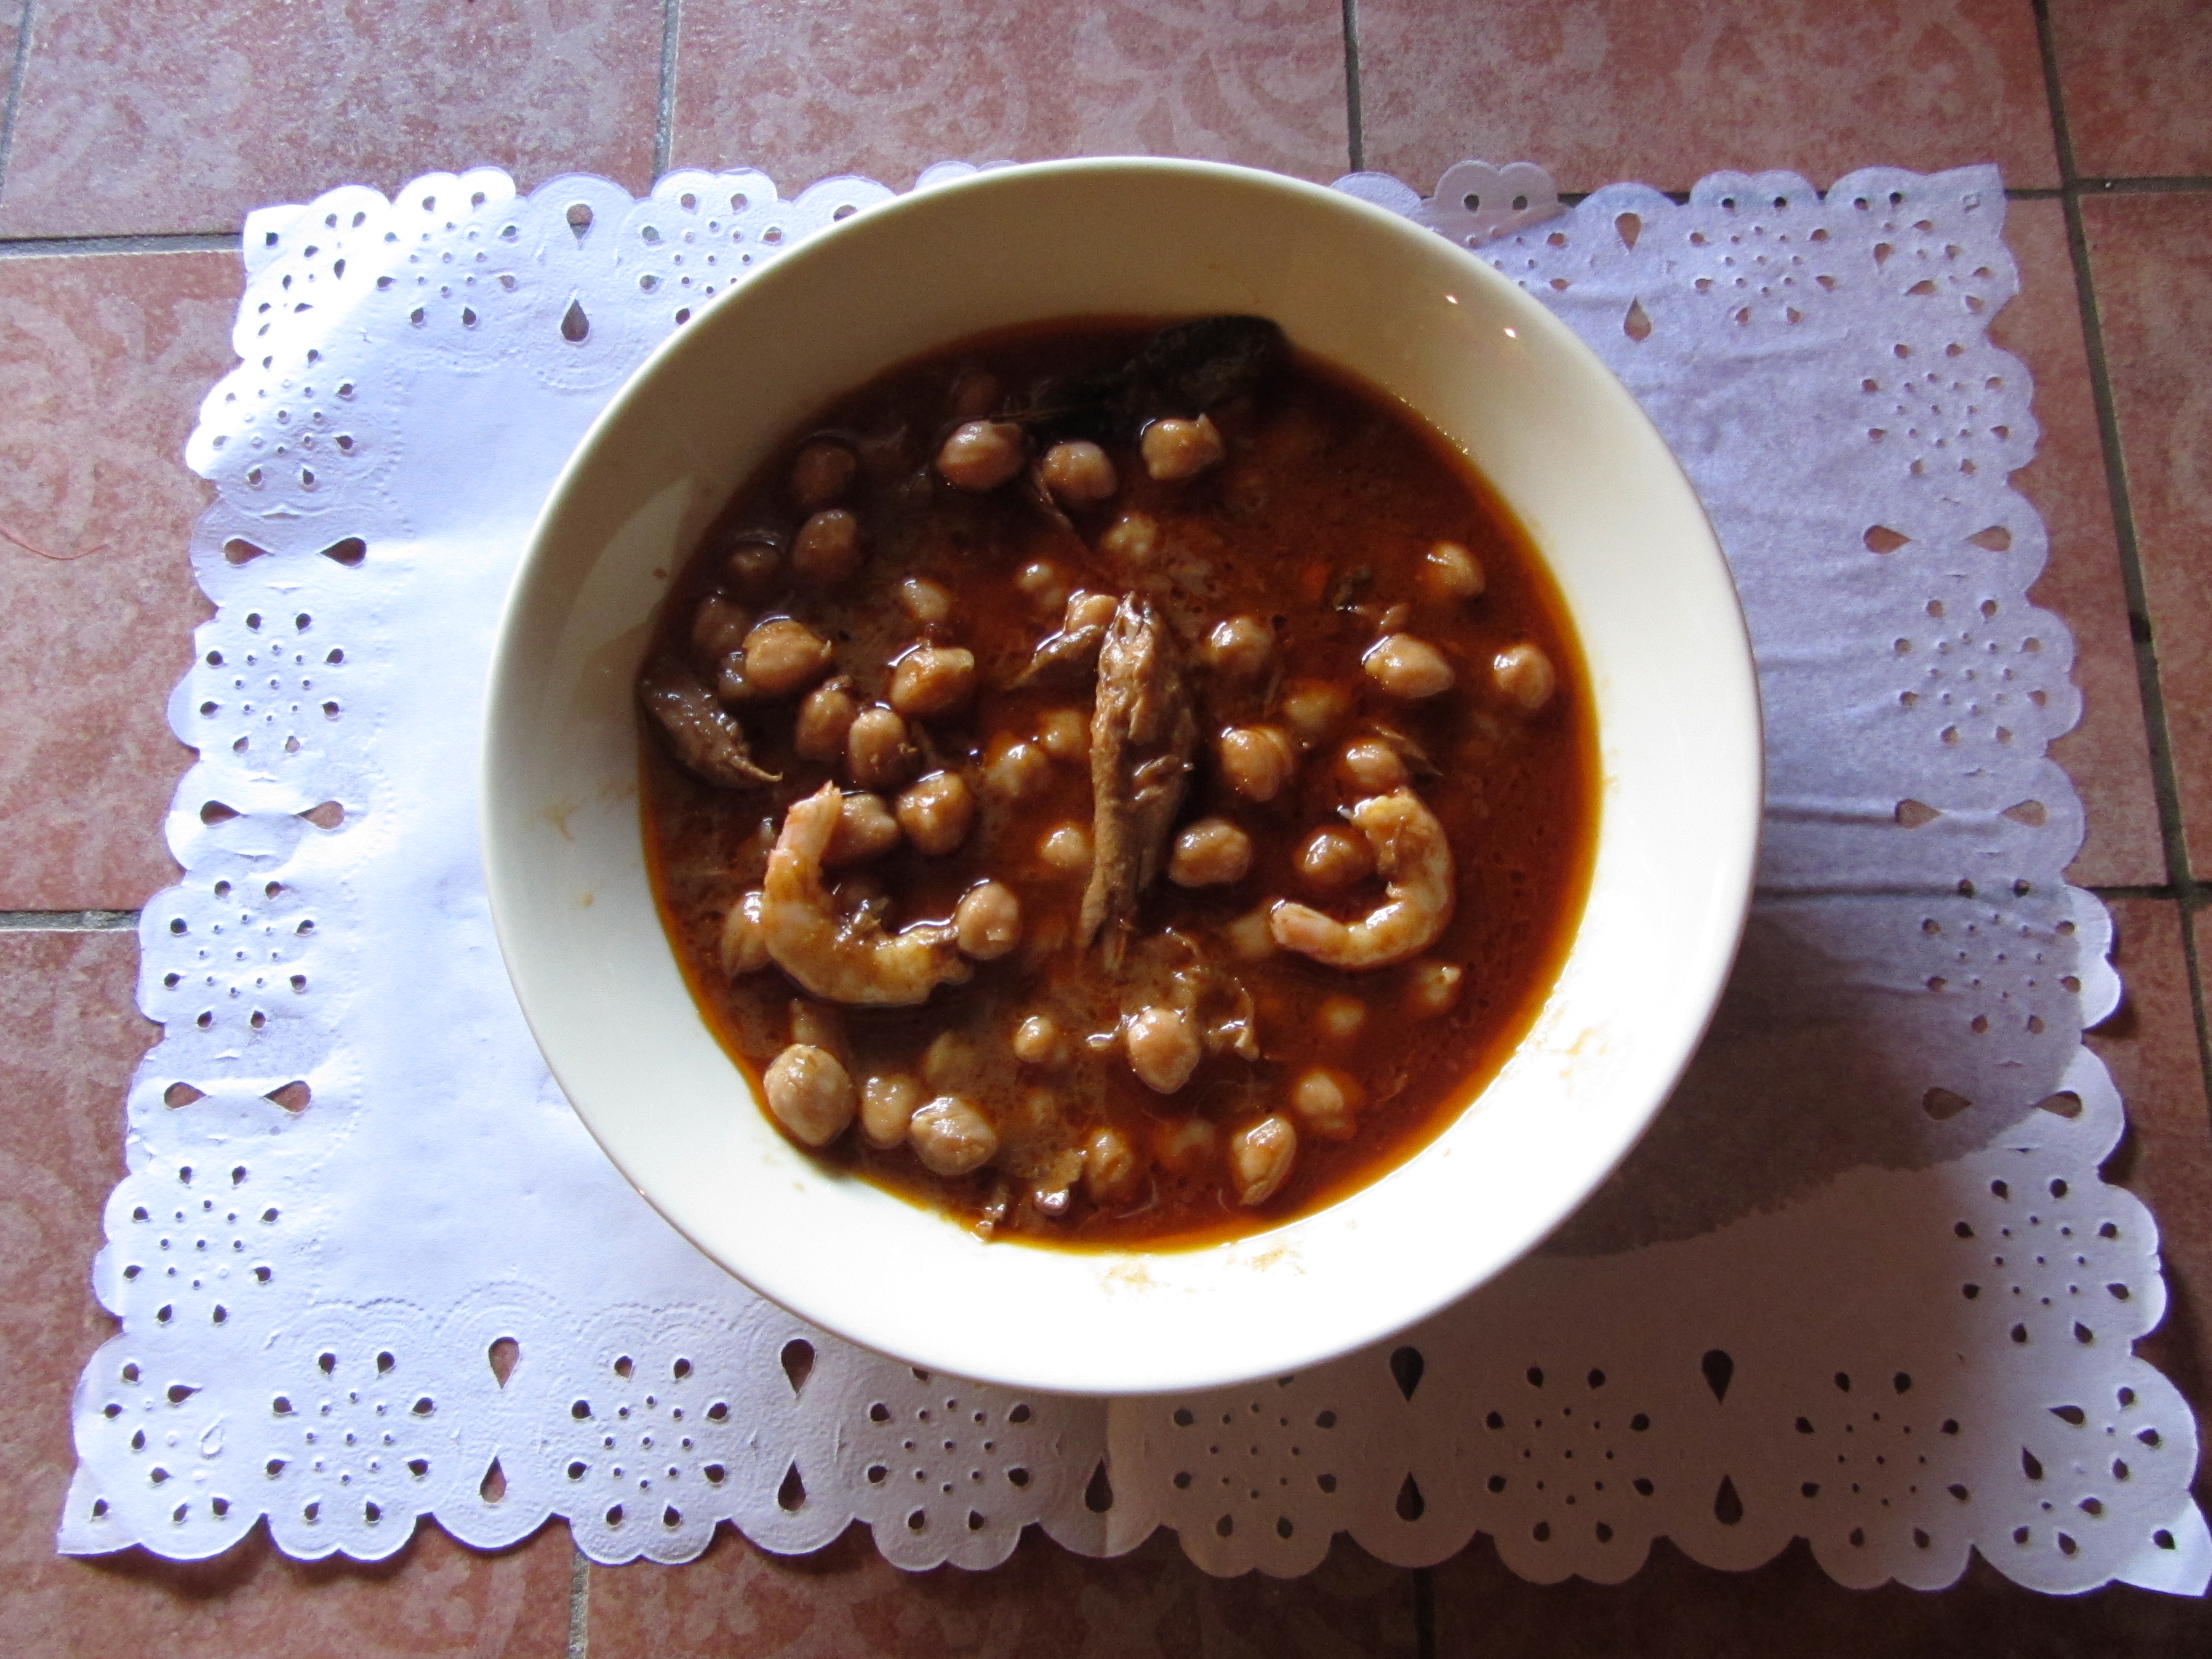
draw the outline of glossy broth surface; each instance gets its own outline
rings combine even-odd
[[[1595,748],[1585,672],[1562,605],[1526,538],[1474,471],[1412,413],[1330,366],[1295,353],[1212,406],[1056,421],[1024,416],[1141,351],[1160,322],[1083,319],[975,338],[897,368],[825,408],[744,483],[670,588],[647,677],[733,722],[763,781],[708,781],[648,711],[642,776],[648,863],[667,930],[701,1009],[758,1092],[793,1045],[826,1055],[860,1104],[872,1084],[889,1105],[831,1135],[815,1154],[1002,1239],[1073,1247],[1183,1247],[1267,1229],[1370,1182],[1419,1149],[1480,1092],[1527,1030],[1566,955],[1586,894],[1596,824]],[[823,871],[829,908],[861,932],[953,920],[964,895],[993,882],[1018,905],[1018,939],[1001,955],[941,954],[949,978],[914,1006],[876,1006],[817,994],[730,917],[759,891],[793,806],[830,784],[850,799],[869,781],[890,818],[922,781],[972,809],[955,846],[926,851],[908,832]],[[1174,716],[1131,751],[1139,781],[1174,796],[1133,905],[1085,942],[1085,905],[1100,845],[1117,842],[1101,810],[1102,678],[1116,647],[1036,666],[1075,633],[1070,600],[1111,599],[1125,647],[1138,637]],[[1274,911],[1284,902],[1354,925],[1392,902],[1388,849],[1347,817],[1364,802],[1402,793],[1448,846],[1451,901],[1419,949],[1369,967],[1337,967],[1280,943]],[[973,654],[967,682],[949,706],[901,717],[906,759],[857,778],[854,751],[826,746],[816,715],[884,705],[916,648]],[[988,489],[949,483],[939,457],[963,422],[1013,415],[1025,470]],[[1149,476],[1145,422],[1206,415],[1222,454],[1190,477]],[[1095,432],[1115,486],[1102,500],[1057,493],[1034,469],[1076,431]],[[952,1100],[988,1127],[988,1157],[949,1174],[923,1161],[958,1162],[902,1110]],[[745,666],[772,667],[763,623],[795,622],[825,650],[799,690],[761,690]],[[1413,641],[1449,668],[1448,689],[1413,696],[1366,665],[1389,641]],[[1132,1057],[1151,1036],[1197,1054],[1176,1087],[1140,1076]],[[849,514],[857,544],[848,552],[804,534],[815,511]],[[1550,671],[1548,695],[1531,695],[1529,653]]]

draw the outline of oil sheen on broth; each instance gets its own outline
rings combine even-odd
[[[1585,896],[1595,817],[1595,742],[1582,659],[1547,574],[1488,487],[1417,416],[1249,318],[1174,324],[1091,319],[982,336],[899,367],[824,409],[745,482],[670,589],[640,681],[647,859],[665,922],[699,1006],[785,1132],[821,1158],[999,1237],[1078,1247],[1190,1246],[1262,1230],[1363,1186],[1421,1147],[1481,1091],[1529,1025],[1563,960]]]

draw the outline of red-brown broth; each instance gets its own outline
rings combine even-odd
[[[1013,1192],[997,1234],[1073,1247],[1190,1247],[1258,1231],[1325,1206],[1401,1164],[1445,1127],[1489,1082],[1528,1028],[1569,949],[1585,897],[1596,829],[1595,741],[1586,675],[1563,605],[1528,539],[1474,468],[1413,414],[1338,368],[1300,354],[1270,393],[1212,411],[1230,449],[1225,463],[1193,481],[1150,480],[1132,445],[1109,446],[1121,489],[1103,507],[1069,513],[1087,553],[1012,486],[980,496],[952,489],[929,470],[962,372],[988,367],[1012,397],[1049,376],[1125,358],[1159,323],[1084,319],[982,336],[902,365],[828,405],[748,478],[670,587],[655,643],[681,651],[699,600],[730,588],[728,551],[748,532],[791,535],[803,518],[788,485],[793,454],[809,437],[840,435],[863,461],[850,506],[863,525],[864,566],[830,592],[783,582],[738,598],[761,616],[799,616],[829,638],[863,702],[883,695],[892,657],[924,634],[897,609],[897,581],[921,574],[954,597],[945,640],[975,651],[980,670],[975,698],[927,730],[943,763],[975,770],[994,738],[1033,738],[1049,711],[1090,708],[1088,685],[1008,686],[1060,616],[1030,605],[1013,580],[1030,561],[1049,560],[1073,589],[1152,591],[1178,635],[1200,707],[1198,763],[1176,823],[1218,812],[1248,830],[1255,849],[1250,873],[1232,886],[1186,890],[1162,878],[1144,896],[1139,926],[1193,935],[1253,993],[1263,1058],[1209,1055],[1181,1091],[1163,1097],[1138,1081],[1118,1051],[1084,1058],[1081,1084],[1012,1063],[1003,1047],[1023,1015],[1054,996],[1096,999],[1099,954],[1068,945],[1038,958],[1036,942],[1073,929],[1084,883],[1047,871],[1035,850],[1053,825],[1091,821],[1089,768],[1056,761],[1040,795],[981,815],[964,845],[939,858],[902,845],[869,868],[895,901],[895,924],[949,915],[963,890],[988,877],[1014,887],[1024,908],[1025,946],[914,1008],[823,1010],[774,967],[732,980],[717,962],[721,921],[744,890],[757,886],[784,808],[842,771],[798,758],[791,746],[796,700],[742,708],[755,757],[782,781],[754,789],[714,788],[682,769],[647,725],[642,764],[645,836],[653,884],[670,937],[702,1012],[756,1089],[794,1030],[834,1046],[855,1079],[882,1067],[919,1073],[919,1053],[944,1030],[968,1031],[988,1060],[971,1093],[1007,1135],[1044,1134],[1025,1091],[1054,1088],[1062,1129],[1111,1123],[1154,1156],[1149,1188],[1125,1211],[1077,1203],[1054,1219]],[[1255,963],[1227,960],[1222,929],[1274,896],[1298,897],[1346,920],[1380,900],[1377,878],[1326,901],[1305,890],[1292,863],[1299,841],[1358,797],[1331,764],[1340,744],[1380,721],[1417,753],[1412,785],[1444,826],[1454,851],[1458,900],[1449,925],[1420,959],[1465,969],[1456,1006],[1423,1016],[1409,1006],[1410,963],[1349,975],[1280,951]],[[1212,621],[1243,613],[1275,620],[1282,686],[1326,680],[1350,695],[1338,737],[1304,756],[1291,786],[1264,805],[1239,798],[1223,782],[1208,741],[1218,726],[1261,718],[1262,697],[1209,678],[1196,647]],[[1302,1134],[1291,1180],[1265,1205],[1240,1206],[1224,1182],[1220,1138],[1271,1110],[1313,1064],[1349,1073],[1367,1097],[1349,1140]],[[815,1155],[903,1195],[975,1222],[1010,1185],[1002,1166],[948,1180],[925,1171],[905,1146],[878,1152],[854,1129]],[[1443,650],[1458,674],[1451,691],[1410,704],[1382,696],[1358,667],[1382,608],[1410,603],[1409,630]],[[1490,683],[1492,656],[1521,641],[1538,644],[1558,670],[1558,693],[1533,717],[1518,714]],[[1420,561],[1440,539],[1463,544],[1486,572],[1481,598],[1440,602],[1421,596]],[[1156,518],[1166,554],[1146,573],[1115,568],[1096,549],[1101,531],[1129,510]],[[1351,1042],[1328,1040],[1316,1017],[1324,1000],[1349,994],[1368,1004],[1367,1024]],[[1176,1126],[1195,1117],[1217,1126],[1215,1150],[1181,1165],[1164,1151]]]

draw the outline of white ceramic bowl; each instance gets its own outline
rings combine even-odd
[[[1735,952],[1749,890],[1760,803],[1760,732],[1748,645],[1729,578],[1698,501],[1661,439],[1601,362],[1536,302],[1440,237],[1340,193],[1267,174],[1203,163],[1122,160],[1047,163],[981,175],[880,205],[790,252],[703,310],[643,367],[586,436],[552,494],[517,578],[494,665],[483,775],[485,850],[492,908],[521,1005],[566,1094],[626,1177],[697,1245],[758,1291],[835,1333],[920,1366],[1027,1388],[1087,1393],[1182,1391],[1287,1372],[1384,1337],[1480,1285],[1541,1238],[1613,1168],[1662,1103],[1704,1029]],[[662,932],[642,866],[633,683],[656,603],[715,512],[768,449],[827,398],[924,349],[1009,323],[1088,313],[1183,315],[1227,312],[1276,318],[1297,344],[1352,368],[1421,413],[1469,455],[1521,517],[1564,592],[1590,667],[1601,755],[1601,823],[1591,894],[1565,969],[1528,1036],[1473,1107],[1407,1164],[1330,1208],[1239,1242],[1196,1250],[1086,1254],[977,1240],[961,1227],[816,1163],[775,1131],[696,1010]]]

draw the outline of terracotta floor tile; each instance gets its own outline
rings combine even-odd
[[[2053,200],[2009,203],[2005,237],[2021,270],[2021,293],[2000,312],[1991,330],[1993,341],[2022,358],[2035,380],[2035,413],[2042,432],[2035,460],[2010,481],[2040,512],[2050,536],[2051,556],[2032,597],[2064,617],[2077,642],[2075,678],[2085,699],[2082,721],[2051,751],[2070,775],[2087,811],[2087,836],[2069,875],[2082,885],[2153,885],[2167,878],[2102,443],[2096,417],[2063,205]]]
[[[179,0],[39,0],[5,179],[0,183],[0,233],[13,236],[235,229],[249,209],[358,181],[390,191],[422,172],[492,163],[510,169],[526,186],[562,172],[595,171],[642,189],[651,168],[662,40],[661,0],[395,0],[364,6],[334,0],[211,6]]]
[[[70,1395],[86,1358],[115,1328],[89,1291],[90,1262],[101,1241],[101,1207],[123,1168],[123,1096],[137,1060],[160,1033],[133,1006],[138,942],[131,933],[33,933],[0,932],[0,1351],[7,1354],[11,1409],[0,1416],[0,1554],[9,1575],[52,1565],[53,1531],[74,1460],[69,1422]]]
[[[2192,869],[2212,873],[2212,362],[2201,345],[2212,333],[2212,192],[2094,198],[2081,204],[2109,369]]]
[[[686,7],[678,46],[673,156],[683,166],[761,167],[791,196],[821,176],[858,172],[901,189],[938,160],[1030,160],[1081,154],[1170,154],[1243,162],[1325,180],[1348,171],[1341,9],[1336,0],[1281,0],[1238,6],[1212,0],[1116,0],[1075,8],[1038,0],[865,0],[834,8],[776,3]]]
[[[2052,33],[2076,171],[2087,177],[2212,175],[2212,17],[2201,0],[2049,0]]]
[[[802,1559],[768,1556],[725,1528],[700,1561],[677,1570],[643,1565],[592,1570],[588,1649],[592,1659],[729,1659],[770,1655],[840,1659],[934,1659],[946,1655],[1038,1656],[1040,1659],[1136,1659],[1136,1656],[1249,1656],[1275,1659],[1336,1654],[1379,1659],[1415,1651],[1413,1574],[1382,1565],[1342,1539],[1318,1571],[1301,1580],[1213,1579],[1190,1565],[1165,1533],[1117,1561],[1091,1561],[1030,1531],[1007,1563],[986,1574],[947,1568],[910,1576],[884,1564],[865,1528],[855,1526],[831,1547]]]
[[[1856,167],[1889,164],[1927,170],[1996,160],[2013,186],[2058,183],[2034,21],[2027,0],[1887,0],[1856,6],[1818,0],[1759,0],[1724,6],[1689,0],[1360,0],[1358,15],[1364,161],[1426,191],[1449,163],[1466,157],[1541,163],[1564,191],[1587,191],[1621,179],[1680,190],[1715,169],[1792,168],[1822,186]]]
[[[70,1396],[86,1357],[114,1328],[90,1296],[88,1273],[106,1196],[122,1169],[123,1093],[139,1056],[159,1034],[133,1007],[138,945],[131,933],[0,933],[0,1351],[7,1353],[9,1411],[0,1419],[0,1650],[54,1659],[159,1655],[165,1659],[429,1659],[429,1656],[558,1656],[566,1652],[570,1550],[561,1528],[499,1558],[477,1557],[428,1528],[394,1560],[365,1570],[340,1562],[306,1566],[278,1558],[260,1534],[217,1562],[179,1566],[134,1552],[93,1562],[56,1556],[52,1534],[74,1462],[69,1419]]]
[[[0,908],[132,908],[175,876],[160,829],[173,785],[191,759],[165,723],[167,694],[191,657],[190,629],[208,613],[186,564],[187,536],[210,492],[184,468],[181,452],[203,395],[234,360],[227,337],[242,280],[234,254],[158,253],[0,260],[0,529],[70,562],[46,559],[12,542],[0,543],[0,704],[10,712],[0,752]]]
[[[1432,1571],[1437,1659],[2093,1659],[2194,1655],[2212,1651],[2212,1602],[2117,1587],[2075,1597],[2045,1596],[2021,1589],[1974,1558],[1960,1583],[1936,1595],[1891,1586],[1869,1591],[1844,1589],[1827,1577],[1801,1541],[1764,1568],[1740,1575],[1702,1567],[1661,1541],[1641,1572],[1621,1586],[1593,1585],[1577,1579],[1544,1588],[1512,1577],[1484,1539]]]

